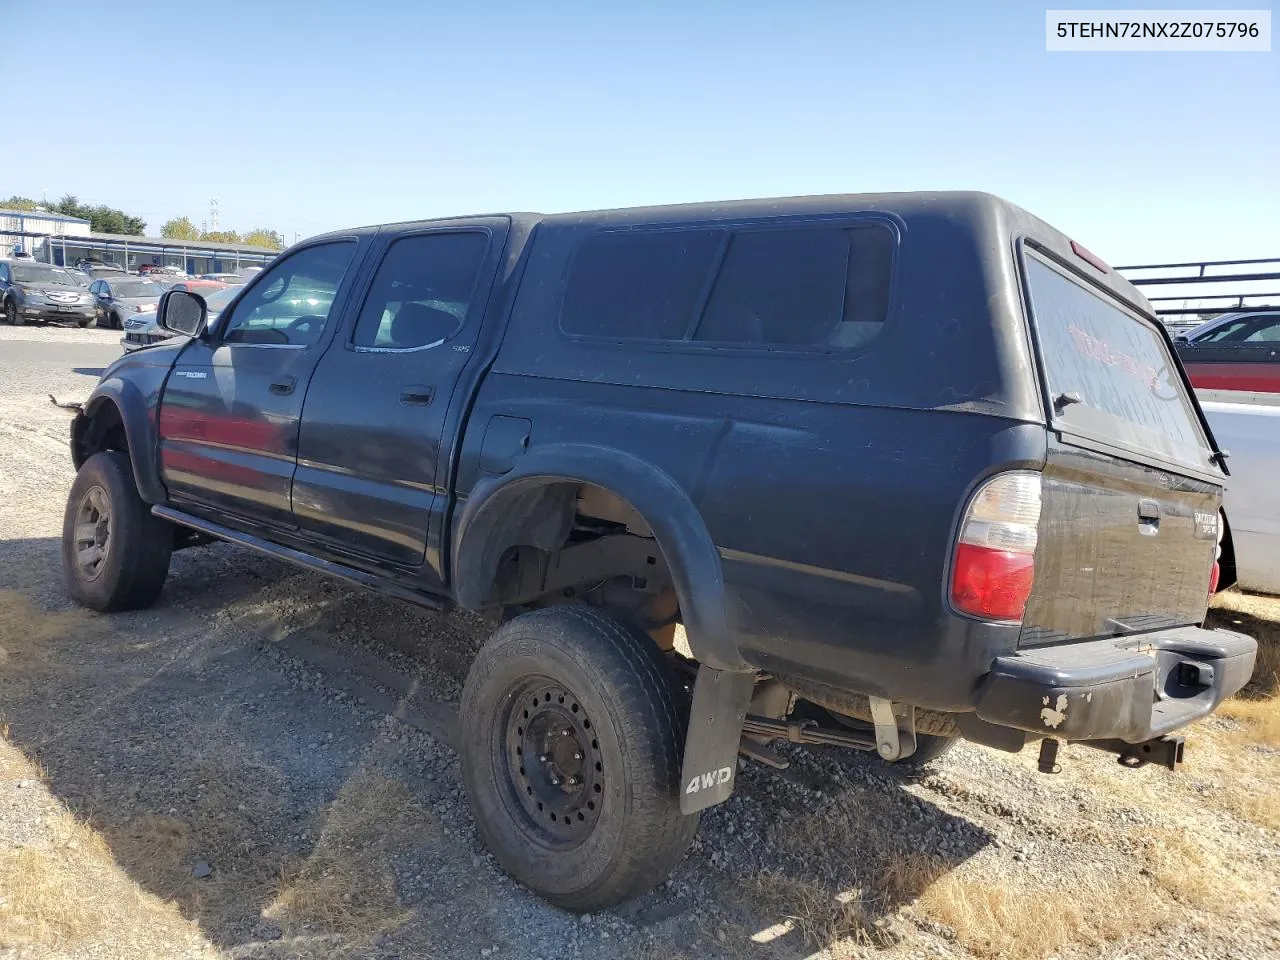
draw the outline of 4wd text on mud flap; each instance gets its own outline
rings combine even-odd
[[[686,788],[684,793],[689,794],[696,793],[703,789],[709,789],[715,786],[727,783],[732,779],[733,772],[731,767],[726,766],[710,772],[701,774],[692,778]]]

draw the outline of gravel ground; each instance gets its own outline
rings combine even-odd
[[[486,625],[467,616],[434,614],[379,598],[222,544],[178,553],[162,600],[149,611],[101,618],[70,607],[61,589],[57,538],[71,470],[66,444],[68,416],[45,398],[83,398],[119,336],[105,331],[0,328],[0,702],[6,727],[0,766],[0,885],[13,852],[58,848],[53,827],[63,809],[99,841],[118,882],[173,913],[139,912],[136,926],[154,931],[148,947],[55,927],[36,937],[0,886],[0,956],[140,956],[208,952],[233,957],[503,958],[851,957],[1280,958],[1280,752],[1234,721],[1215,718],[1193,732],[1184,773],[1122,769],[1108,756],[1077,747],[1064,750],[1064,774],[1038,775],[1032,754],[1007,755],[963,744],[915,779],[864,755],[782,748],[793,763],[783,773],[745,765],[734,798],[705,814],[694,848],[664,887],[616,911],[579,919],[549,907],[510,882],[478,844],[451,749],[452,709]]]

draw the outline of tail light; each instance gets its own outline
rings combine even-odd
[[[999,475],[985,482],[971,498],[961,526],[952,567],[951,600],[953,607],[962,613],[988,620],[1021,621],[1032,588],[1038,523],[1041,509],[1041,478],[1038,473],[1018,471]]]

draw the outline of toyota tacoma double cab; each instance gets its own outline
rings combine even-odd
[[[555,904],[584,912],[617,903],[660,883],[690,844],[700,810],[731,795],[740,756],[783,767],[775,741],[852,747],[897,763],[925,762],[961,737],[1010,752],[1038,742],[1042,769],[1054,769],[1061,741],[1086,742],[1132,765],[1181,761],[1180,730],[1246,684],[1257,650],[1252,638],[1202,626],[1217,569],[1224,462],[1160,323],[1137,290],[1086,249],[1013,205],[983,193],[910,193],[759,200],[568,214],[464,217],[339,231],[294,245],[248,283],[210,325],[198,294],[167,292],[156,320],[176,337],[115,360],[73,420],[71,448],[77,473],[66,509],[62,553],[71,596],[98,612],[146,607],[160,595],[173,551],[218,538],[426,607],[476,610],[497,624],[465,680],[458,735],[464,780],[481,838],[513,876]]]

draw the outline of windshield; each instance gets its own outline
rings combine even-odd
[[[208,294],[205,298],[207,306],[212,311],[222,310],[239,291],[241,287],[228,287]]]
[[[1122,309],[1117,302],[1094,292],[1037,257],[1028,256],[1026,262],[1031,305],[1055,419],[1060,426],[1122,446],[1142,450],[1168,461],[1212,469],[1207,442],[1171,355],[1155,327]]]
[[[19,263],[15,262],[10,265],[14,281],[24,283],[78,285],[82,284],[83,280],[64,269],[45,264],[33,263]]]
[[[113,296],[120,298],[158,297],[164,292],[164,288],[159,284],[143,280],[136,281],[111,281],[110,286]]]

